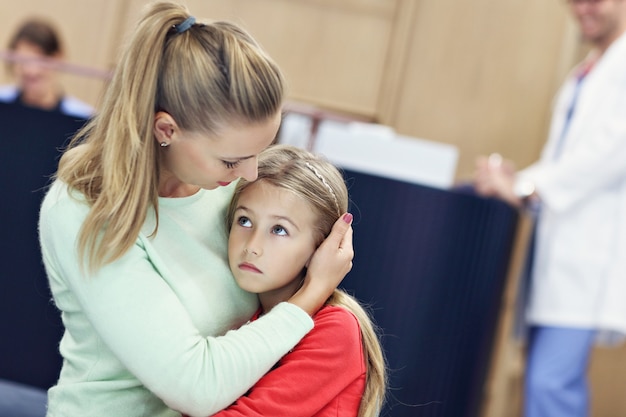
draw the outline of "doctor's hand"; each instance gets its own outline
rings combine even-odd
[[[503,160],[499,154],[492,154],[488,157],[479,157],[476,162],[476,168],[474,178],[475,187],[477,192],[481,195],[488,197],[496,197],[516,207],[520,207],[522,203],[521,199],[514,193],[514,188],[516,177],[515,167],[511,160]]]

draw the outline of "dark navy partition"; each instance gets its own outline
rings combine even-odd
[[[484,199],[468,193],[440,190],[346,170],[345,174],[352,201],[355,256],[353,268],[341,285],[371,307],[376,321],[384,333],[383,342],[389,364],[390,382],[389,398],[382,416],[405,417],[476,417],[479,412],[502,297],[518,221],[518,213],[502,202]]]
[[[55,172],[61,148],[71,134],[85,123],[55,111],[49,112],[14,104],[0,103],[0,138],[2,145],[0,156],[0,170],[1,188],[0,217],[2,221],[0,240],[0,378],[44,388],[51,386],[57,379],[61,364],[58,345],[63,331],[59,313],[53,305],[41,259],[37,235],[37,222],[40,203],[50,175]]]
[[[345,170],[353,202],[355,259],[353,269],[341,285],[372,306],[376,321],[385,330],[383,340],[390,367],[390,397],[382,415],[397,417],[439,416],[444,417],[477,417],[517,221],[517,212],[504,204],[463,193],[430,188]],[[0,378],[46,388],[56,381],[61,363],[57,346],[63,330],[57,309],[52,304],[37,241],[38,208],[49,176],[55,171],[59,155],[58,149],[83,122],[60,114],[0,103],[0,136],[3,146],[0,155],[1,200],[0,269]]]

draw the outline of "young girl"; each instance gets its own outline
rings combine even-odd
[[[237,283],[243,289],[258,294],[262,306],[255,317],[262,316],[296,292],[301,285],[312,255],[330,231],[333,224],[348,208],[348,193],[342,175],[333,165],[301,149],[284,145],[274,145],[259,156],[258,178],[254,181],[240,180],[229,209],[228,222],[230,230],[229,247],[229,262]],[[378,415],[384,399],[386,378],[383,355],[374,327],[366,312],[353,297],[340,290],[336,290],[314,317],[315,328],[244,396],[217,416],[312,416],[373,417]]]
[[[241,177],[251,180],[257,179],[257,155],[274,140],[280,123],[284,91],[281,70],[243,29],[225,22],[199,23],[180,5],[162,1],[150,5],[125,49],[97,113],[61,158],[56,180],[49,190],[41,207],[39,228],[43,259],[56,305],[61,310],[65,331],[60,347],[64,360],[58,383],[49,390],[48,417],[109,416],[140,417],[176,417],[182,412],[195,416],[212,414],[232,403],[255,383],[313,327],[312,317],[350,269],[352,257],[350,218],[338,220],[331,233],[312,258],[304,284],[298,292],[256,322],[242,326],[258,307],[257,297],[238,288],[228,267],[225,215],[234,187],[228,184]],[[239,329],[217,338],[233,327]]]

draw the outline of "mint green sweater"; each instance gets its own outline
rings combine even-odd
[[[135,245],[120,259],[104,267],[93,276],[85,276],[81,271],[76,249],[77,236],[89,208],[75,192],[72,198],[63,183],[55,181],[42,203],[39,226],[43,258],[55,303],[61,311],[65,330],[59,349],[65,359],[58,383],[49,390],[48,417],[145,417],[178,416],[180,412],[195,416],[207,416],[227,406],[244,393],[312,328],[313,322],[305,312],[294,305],[283,302],[262,318],[237,330],[229,331],[243,325],[257,308],[257,296],[240,290],[229,272],[224,221],[226,206],[232,196],[233,186],[208,191],[202,190],[191,197],[159,200],[159,228],[156,236],[151,236],[155,222],[154,214],[150,214]]]

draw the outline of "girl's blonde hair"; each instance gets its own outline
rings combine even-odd
[[[168,2],[157,2],[149,5],[127,45],[105,94],[99,112],[75,137],[60,162],[57,177],[82,194],[91,207],[80,233],[78,244],[79,254],[92,271],[121,257],[134,244],[150,208],[158,214],[159,150],[153,132],[155,113],[161,110],[171,115],[182,130],[215,134],[228,123],[256,123],[266,121],[280,111],[284,93],[284,81],[279,68],[244,30],[228,22],[195,23],[185,31],[179,30],[190,15],[184,6]]]
[[[317,214],[317,227],[315,239],[318,245],[327,237],[337,219],[347,211],[349,200],[347,188],[342,175],[337,168],[327,161],[305,150],[292,146],[279,144],[271,146],[259,155],[258,168],[258,177],[254,182],[260,181],[290,191],[307,202],[313,212]],[[384,355],[380,343],[377,329],[368,313],[358,301],[344,291],[337,288],[325,304],[343,307],[353,313],[359,322],[362,336],[363,349],[367,368],[366,386],[359,408],[359,417],[374,417],[378,416],[384,401],[387,381]],[[227,223],[229,231],[234,221],[234,214],[240,194],[252,183],[241,178],[238,183],[228,211]]]

